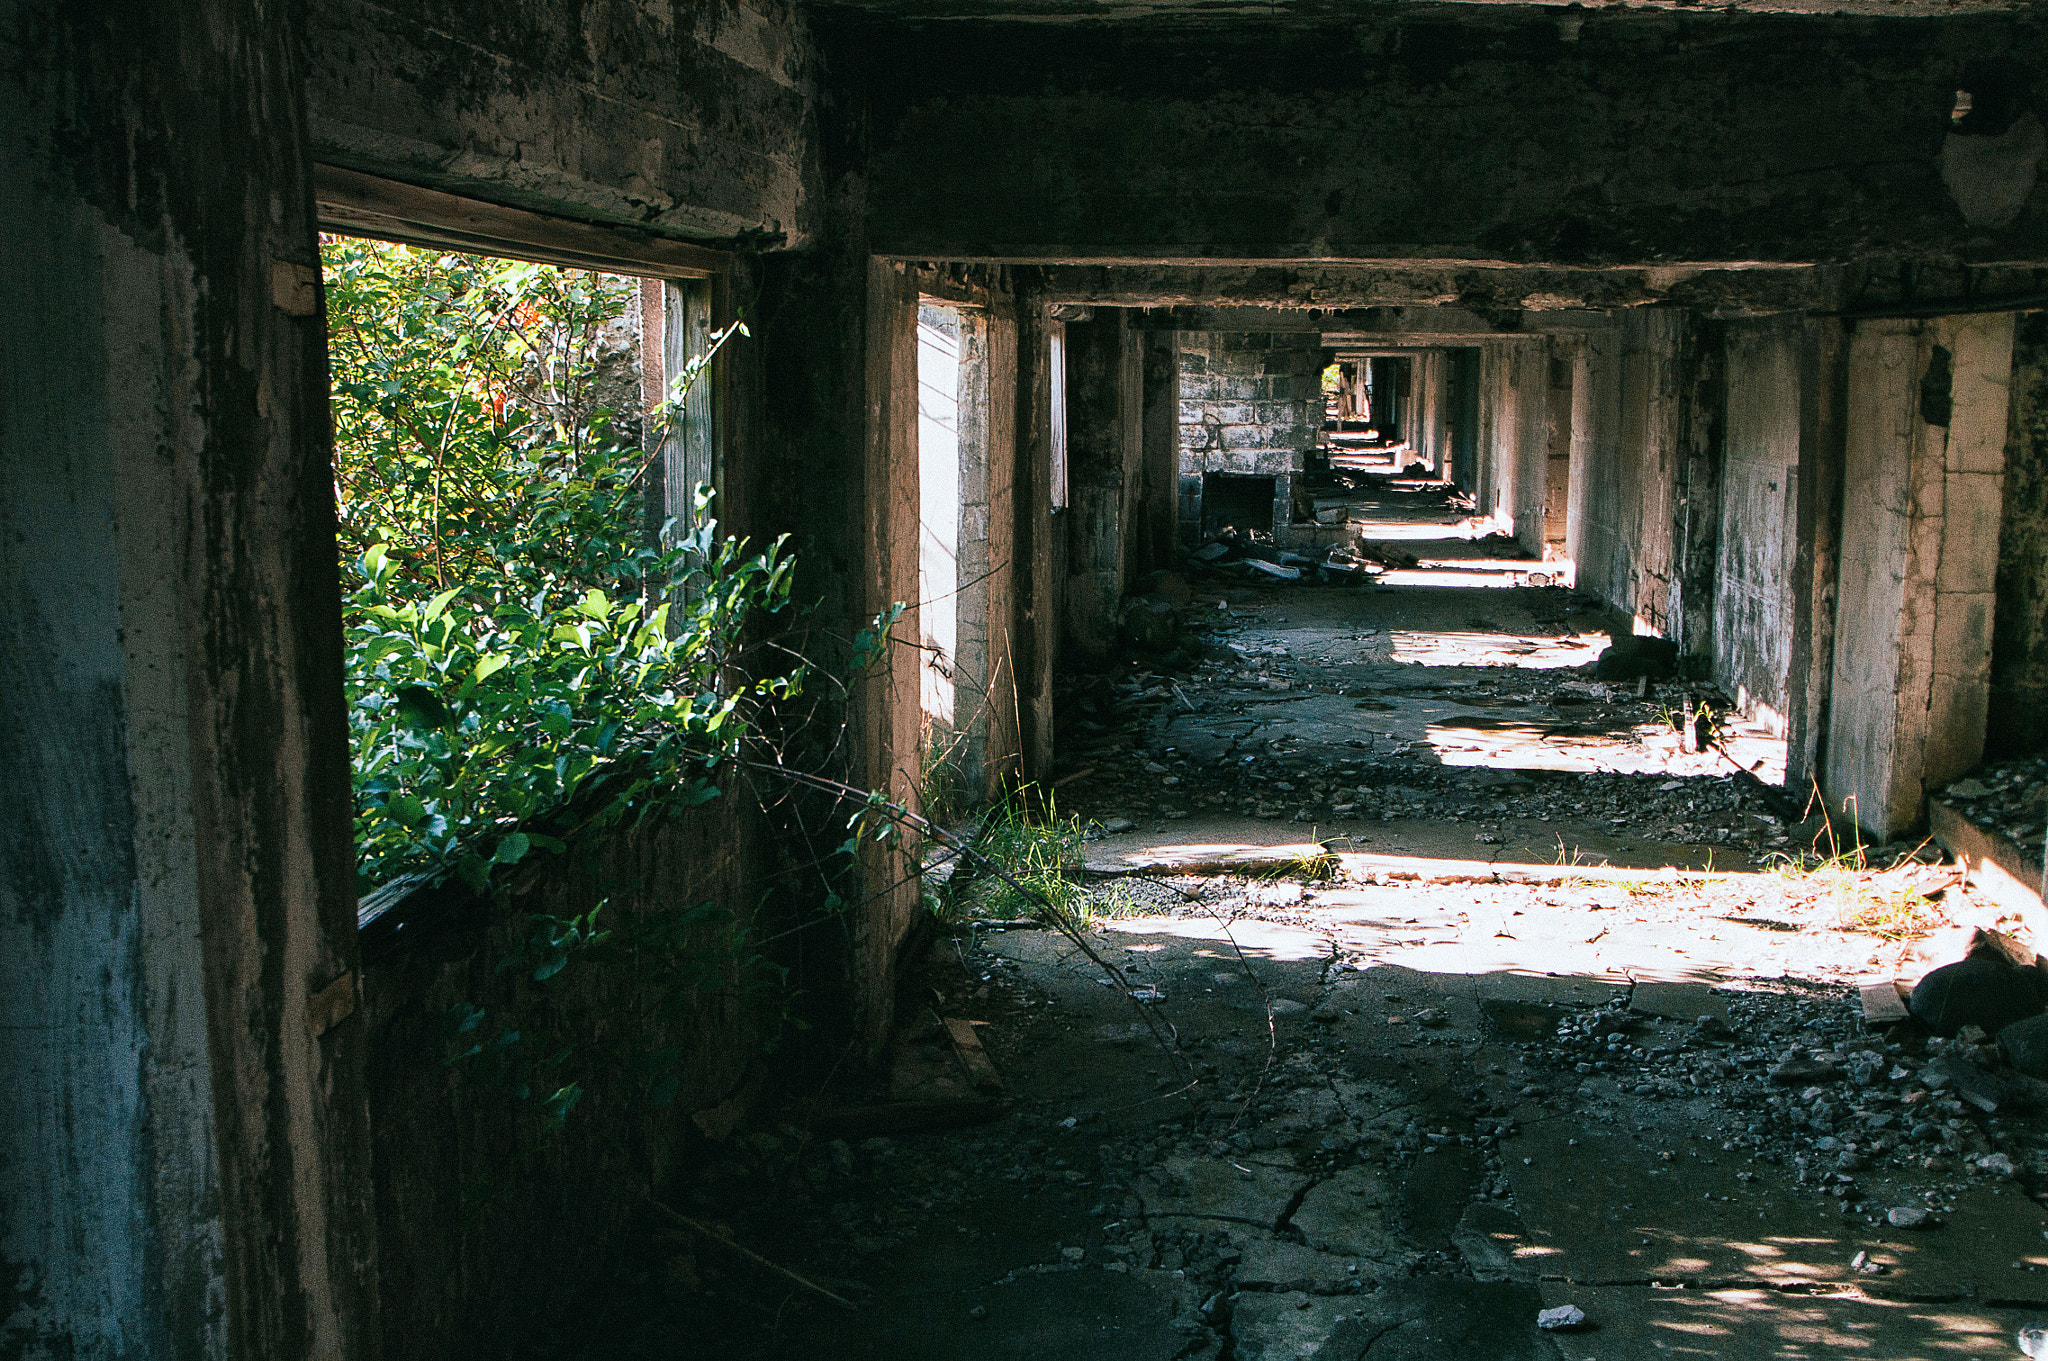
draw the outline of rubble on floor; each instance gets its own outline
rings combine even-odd
[[[609,1342],[608,1355],[654,1355],[683,1335],[726,1356],[1281,1358],[1357,1355],[1372,1337],[1399,1337],[1402,1357],[1654,1355],[1660,1330],[1709,1328],[1720,1356],[1918,1355],[1944,1338],[1996,1355],[2048,1300],[2048,1086],[2011,1065],[2037,1036],[1992,1035],[1972,1022],[1943,1038],[1913,1019],[1872,1021],[1845,968],[1883,936],[1819,916],[1765,933],[1747,976],[1715,978],[1652,935],[1574,973],[1442,968],[1402,937],[1469,937],[1494,914],[1526,931],[1545,908],[1585,940],[1627,910],[1662,907],[1703,931],[1777,876],[1690,882],[1651,899],[1620,887],[1373,884],[1338,878],[1207,878],[1079,887],[1104,912],[1088,939],[1145,997],[1137,1007],[1071,944],[1034,923],[960,924],[934,942],[909,983],[899,1048],[944,1057],[947,1034],[972,1025],[1010,1094],[996,1119],[976,1127],[868,1138],[836,1134],[819,1102],[763,1114],[766,1127],[707,1148],[682,1209],[859,1308],[840,1311],[760,1266],[683,1236],[656,1236],[633,1321],[645,1348]]]
[[[1405,660],[1401,653],[1430,646],[1428,629],[1383,625],[1333,602],[1333,623],[1304,627],[1259,591],[1239,590],[1228,598],[1175,605],[1162,594],[1132,607],[1133,659],[1112,673],[1067,677],[1059,712],[1059,790],[1067,804],[1152,827],[1214,812],[1312,824],[1324,834],[1373,839],[1372,823],[1424,819],[1469,827],[1475,845],[1498,844],[1513,820],[1582,828],[1604,838],[1725,848],[1753,860],[1792,844],[1778,810],[1738,772],[1736,761],[1698,739],[1717,723],[1722,741],[1752,760],[1771,742],[1730,716],[1727,698],[1709,683],[1642,678],[1663,656],[1644,639],[1625,652],[1632,681],[1609,683],[1590,673],[1617,650],[1605,635],[1580,646],[1580,667],[1436,666]],[[1577,645],[1568,616],[1583,603],[1559,587],[1486,593],[1489,614],[1530,616]],[[1457,620],[1505,662],[1537,649],[1511,634],[1489,643],[1492,619]],[[1294,612],[1318,609],[1315,592],[1294,595]]]
[[[2044,840],[2048,840],[2048,758],[2013,759],[1984,767],[1936,792],[1938,796],[1976,825],[2003,836],[2019,847],[2036,883],[2042,874]]]

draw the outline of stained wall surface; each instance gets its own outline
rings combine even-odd
[[[1986,746],[1987,760],[2048,749],[2048,312],[2023,315],[2016,332],[1996,587],[1996,602]]]
[[[1792,574],[1796,555],[1797,500],[1801,422],[1801,332],[1792,328],[1762,323],[1730,327],[1726,340],[1725,417],[1712,613],[1713,675],[1746,714],[1765,720],[1782,734],[1790,703],[1789,672],[1793,626]]]
[[[817,230],[820,168],[815,119],[816,49],[794,0],[622,0],[598,5],[449,0],[394,6],[363,0],[310,0],[307,96],[314,156],[329,164],[572,220],[633,225],[659,235],[754,240],[766,246],[799,246]]]
[[[1978,55],[2037,70],[2048,63],[2042,33],[2023,17],[1887,20],[1610,12],[1586,15],[1475,9],[1363,18],[1345,27],[1157,23],[1109,28],[971,22],[839,32],[833,70],[871,114],[872,152],[866,161],[878,245],[914,256],[1543,260],[1560,263],[1829,260],[1867,245],[1951,250],[1963,216],[1941,173],[1959,67]],[[2013,217],[1975,231],[2028,259],[2048,208],[2032,164],[2009,167]]]

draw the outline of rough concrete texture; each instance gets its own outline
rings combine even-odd
[[[1067,567],[1062,622],[1065,646],[1076,659],[1106,657],[1117,642],[1117,611],[1132,582],[1140,490],[1143,484],[1143,359],[1139,336],[1121,310],[1106,309],[1087,321],[1068,322],[1066,329],[1068,461]]]
[[[1990,667],[2001,481],[2008,413],[2012,318],[2008,313],[1927,322],[1877,322],[1860,326],[1851,344],[1845,505],[1830,734],[1821,785],[1835,807],[1881,836],[1899,835],[1923,820],[1926,794],[1975,765],[1982,753]]]
[[[702,958],[730,948],[733,939],[767,940],[791,926],[792,898],[760,892],[766,845],[760,811],[741,799],[719,799],[699,809],[632,827],[581,864],[552,863],[494,902],[480,904],[458,890],[425,890],[391,903],[363,928],[363,999],[377,1219],[383,1361],[516,1353],[523,1338],[548,1325],[560,1297],[600,1284],[614,1268],[609,1250],[643,1211],[643,1198],[686,1174],[695,1140],[744,1116],[757,1088],[755,1057],[786,1023],[783,1000],[746,973],[734,993],[653,986],[632,971],[570,964],[538,998],[523,969],[512,968],[538,915],[564,920],[597,910],[616,937],[646,939],[671,923],[678,905],[715,902],[736,906],[734,918],[698,926],[680,952]],[[546,1056],[536,1045],[567,1054],[560,1073],[586,1089],[570,1121],[541,1139],[533,1106],[507,1092],[516,1071],[537,1072]],[[455,1061],[448,1018],[478,1009],[481,1038],[517,1025],[533,1032],[512,1047]],[[781,954],[755,968],[793,967],[789,982],[814,994],[828,994],[836,960]],[[658,1082],[669,1094],[657,1104],[640,1095]]]
[[[0,762],[20,796],[0,835],[0,1037],[0,1353],[13,1357],[375,1356],[376,1290],[357,955],[321,297],[294,23],[280,8],[182,0],[120,15],[67,3],[14,4],[0,33],[0,237],[8,241],[9,301],[0,322],[0,626]]]
[[[1993,759],[2039,750],[2048,743],[2048,313],[2028,313],[2020,318],[2016,330],[2000,536],[1985,755]]]
[[[1636,981],[1668,958],[1668,947],[1638,938],[1596,975],[1557,961],[1503,968],[1415,950],[1436,902],[1502,891],[1369,883],[1346,866],[1335,880],[1190,876],[1114,890],[1126,915],[1087,932],[1088,949],[1155,1000],[1135,1006],[1074,943],[1051,931],[961,927],[931,951],[916,975],[945,1015],[972,1017],[1014,1103],[987,1127],[828,1144],[829,1109],[712,1153],[694,1213],[719,1216],[740,1242],[858,1302],[841,1312],[696,1238],[655,1239],[646,1250],[669,1261],[603,1313],[608,1330],[575,1339],[571,1355],[655,1356],[682,1336],[731,1356],[1144,1356],[1517,1358],[2009,1355],[2013,1331],[2048,1302],[2048,1216],[2029,1193],[2048,1164],[2039,1113],[1981,1116],[1948,1091],[1931,1043],[1863,1026],[1855,990],[1819,982],[1858,933],[1816,919],[1798,931],[1763,933],[1767,953],[1721,983]],[[1557,886],[1549,911],[1583,937],[1643,896],[1584,882]],[[1672,889],[1667,905],[1699,931],[1774,876],[1739,876]],[[1789,1047],[1831,1074],[1803,1090],[1767,1076]],[[1584,1332],[1541,1331],[1537,1312],[1572,1303],[1588,1316]],[[1928,1209],[1927,1228],[1892,1228],[1888,1209]],[[1390,930],[1364,934],[1351,919],[1362,897]],[[899,1039],[907,1054],[943,1053],[913,1025]],[[979,912],[986,888],[965,894],[962,916]]]
[[[814,89],[818,60],[805,19],[789,0],[677,4],[645,0],[596,7],[456,0],[392,7],[356,0],[318,0],[308,7],[308,95],[314,156],[328,163],[484,200],[585,221],[630,225],[670,236],[751,240],[767,245],[802,245],[815,229],[820,172]]]
[[[2026,19],[1847,21],[1612,13],[1570,17],[1466,11],[1354,21],[1341,29],[1163,24],[1106,29],[963,22],[910,30],[850,25],[836,34],[834,69],[871,111],[875,139],[868,165],[878,244],[916,257],[1469,259],[1563,263],[1842,259],[1859,246],[1952,250],[1962,237],[1962,212],[1942,178],[1943,145],[1961,63],[1976,55],[2039,68],[2042,37]],[[2024,205],[2008,225],[1980,228],[1993,258],[2035,258],[2045,201],[2029,167],[2006,170]]]
[[[1575,434],[1568,555],[1576,565],[1578,588],[1595,593],[1632,617],[1634,632],[1669,636],[1679,449],[1679,348],[1687,318],[1675,311],[1646,309],[1621,316],[1612,327],[1587,332],[1577,393],[1583,389],[1583,452]]]
[[[1726,410],[1713,587],[1712,671],[1745,713],[1766,720],[1782,732],[1790,703],[1790,658],[1794,629],[1791,575],[1795,567],[1801,416],[1800,329],[1767,323],[1730,327],[1726,337]]]

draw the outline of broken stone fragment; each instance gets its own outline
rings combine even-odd
[[[1904,1230],[1917,1230],[1931,1227],[1933,1222],[1930,1212],[1922,1207],[1912,1206],[1901,1206],[1890,1209],[1886,1215],[1887,1223],[1894,1228]]]
[[[2014,1069],[2031,1078],[2048,1081],[2048,1015],[2034,1015],[2007,1025],[1998,1032],[1997,1042],[2007,1061]]]
[[[1570,1331],[1582,1328],[1586,1325],[1587,1318],[1583,1310],[1575,1305],[1568,1304],[1540,1311],[1537,1317],[1537,1327],[1550,1331]]]
[[[1785,1060],[1770,1071],[1769,1080],[1777,1086],[1798,1087],[1835,1081],[1843,1075],[1834,1064],[1815,1059],[1795,1057]]]

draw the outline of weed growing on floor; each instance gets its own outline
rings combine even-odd
[[[994,917],[1037,916],[1048,910],[1070,924],[1079,924],[1088,917],[1088,896],[1078,880],[1084,829],[1079,817],[1059,815],[1055,799],[1048,798],[1042,812],[1034,813],[1020,799],[1012,799],[990,810],[975,848],[1009,878],[986,876],[966,898],[976,914]]]

